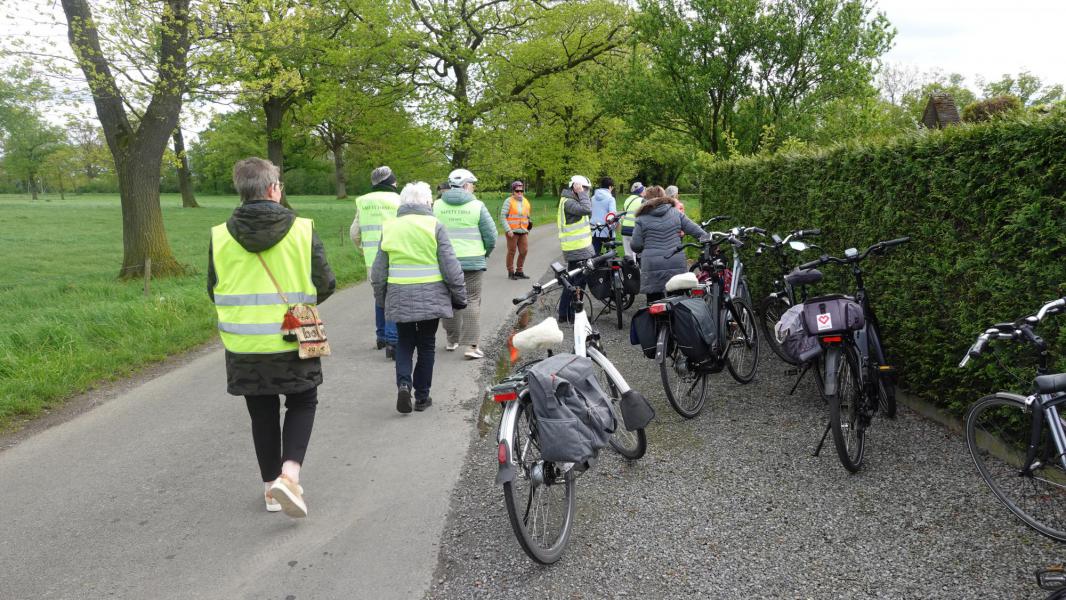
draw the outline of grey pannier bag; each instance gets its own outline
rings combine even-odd
[[[807,331],[813,335],[823,335],[858,330],[864,328],[865,320],[862,306],[856,302],[851,297],[840,295],[831,295],[809,299],[804,302],[804,323]]]
[[[572,354],[557,354],[532,365],[527,374],[539,439],[542,458],[547,461],[580,463],[595,457],[599,449],[604,447],[617,426],[607,395],[597,381],[592,360]]]
[[[793,363],[800,364],[812,360],[821,354],[821,347],[816,336],[810,334],[805,327],[804,318],[804,304],[799,304],[789,308],[781,317],[775,327],[775,337],[782,351]]]

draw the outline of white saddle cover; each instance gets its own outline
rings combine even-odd
[[[513,346],[521,352],[530,352],[549,348],[559,344],[563,341],[564,335],[555,318],[549,317],[537,325],[526,329],[515,334],[512,340]]]
[[[667,283],[665,288],[666,292],[671,292],[695,289],[699,286],[699,282],[695,274],[691,272],[687,272],[673,276]]]

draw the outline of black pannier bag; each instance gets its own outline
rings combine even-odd
[[[674,303],[671,313],[673,339],[684,355],[691,360],[700,363],[716,358],[721,354],[719,335],[719,328],[713,313],[703,298],[684,298]]]
[[[793,363],[798,364],[804,363],[813,359],[820,355],[822,350],[817,336],[813,336],[806,330],[804,315],[804,305],[800,304],[791,307],[784,313],[775,326],[774,335],[782,351]]]
[[[640,287],[641,281],[639,268],[632,259],[627,258],[623,264],[622,269],[622,277],[623,289],[627,294],[636,295],[640,293]]]
[[[530,393],[535,414],[542,458],[547,461],[580,463],[594,458],[599,449],[606,446],[611,435],[620,424],[616,423],[608,397],[596,379],[593,360],[564,352],[535,363],[527,372]]]
[[[647,307],[637,311],[631,320],[630,341],[631,344],[640,346],[646,358],[652,359],[656,357],[657,331],[655,318],[649,313]]]
[[[862,307],[850,297],[842,295],[829,295],[806,300],[803,305],[804,324],[809,334],[818,336],[862,329],[866,325]]]
[[[588,287],[593,296],[601,301],[606,302],[612,299],[613,293],[612,285],[613,269],[609,267],[599,267],[588,276]],[[640,275],[639,268],[628,260],[622,265],[621,272],[622,287],[624,293],[632,295],[638,294],[640,289]]]

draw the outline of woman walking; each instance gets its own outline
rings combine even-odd
[[[333,293],[336,283],[311,219],[299,218],[279,204],[282,194],[278,167],[260,158],[247,158],[236,163],[232,179],[242,201],[227,222],[212,228],[209,250],[208,291],[217,309],[219,334],[224,344],[229,394],[244,395],[252,423],[252,436],[264,486],[264,496],[267,512],[285,511],[291,517],[306,517],[307,510],[299,480],[317,408],[317,388],[322,382],[320,358],[299,359],[298,342],[285,340],[280,329],[290,303],[321,303]],[[284,424],[280,424],[280,395],[286,395]]]
[[[435,356],[435,338],[440,319],[453,317],[453,311],[465,308],[467,302],[463,271],[444,227],[433,214],[432,191],[427,183],[416,182],[407,185],[401,192],[397,218],[384,224],[380,249],[374,263],[371,278],[376,301],[385,307],[386,318],[397,323],[398,341],[395,356],[396,383],[398,387],[396,409],[401,413],[410,413],[412,409],[412,390],[415,399],[414,410],[423,411],[432,405],[430,394]],[[417,365],[413,361],[417,350]]]
[[[664,298],[666,282],[673,276],[687,271],[686,255],[681,251],[670,256],[677,249],[684,234],[700,238],[705,237],[707,233],[677,209],[672,198],[666,196],[662,187],[654,186],[647,189],[643,205],[638,209],[631,244],[632,249],[641,255],[641,293],[646,294],[648,303]]]

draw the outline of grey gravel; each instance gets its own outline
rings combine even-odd
[[[1025,527],[996,501],[977,474],[960,436],[902,406],[897,420],[877,419],[868,437],[865,470],[851,476],[840,465],[830,439],[819,458],[811,455],[824,429],[828,412],[809,375],[793,396],[786,396],[795,379],[764,345],[755,382],[742,387],[723,372],[712,376],[708,403],[700,417],[686,421],[668,407],[655,364],[628,343],[628,329],[618,332],[607,314],[597,322],[609,356],[634,388],[641,390],[656,407],[657,419],[648,427],[649,449],[643,460],[628,462],[606,448],[598,464],[577,481],[577,522],[566,553],[557,564],[545,568],[525,557],[510,527],[501,488],[496,486],[495,407],[473,398],[468,407],[480,423],[453,497],[430,598],[1044,598],[1033,577],[1035,568],[1063,561],[1062,547]],[[534,323],[554,308],[554,295],[549,306],[538,305]],[[486,360],[485,381],[489,384],[496,369]],[[489,347],[504,347],[505,335]]]

